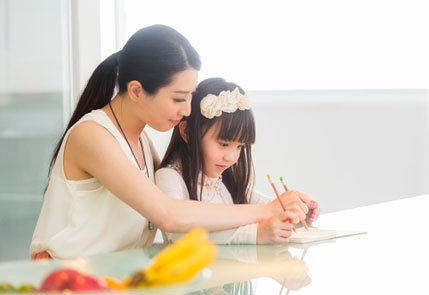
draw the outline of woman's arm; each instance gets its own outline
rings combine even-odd
[[[66,145],[64,166],[66,170],[68,165],[99,180],[112,193],[155,224],[159,228],[168,232],[184,232],[199,225],[211,231],[222,230],[258,222],[268,218],[278,211],[277,205],[273,203],[265,205],[237,205],[233,206],[210,204],[193,201],[179,201],[168,197],[153,183],[132,165],[131,161],[127,158],[119,146],[116,140],[106,129],[94,122],[81,122],[71,132]]]
[[[156,185],[168,196],[178,200],[189,200],[189,194],[187,190],[185,182],[179,172],[172,168],[162,168],[155,172]],[[249,224],[236,228],[219,231],[213,231],[209,232],[209,239],[216,244],[256,244],[256,238],[257,224]],[[172,233],[167,233],[169,239],[174,240],[178,239],[181,235]]]
[[[282,243],[287,242],[290,235],[291,226],[288,224],[284,224],[276,215],[270,218],[257,224],[256,223],[244,225],[236,228],[218,231],[213,231],[209,232],[209,239],[216,244],[253,244]],[[175,169],[169,168],[162,168],[156,172],[155,177],[157,186],[165,193],[169,196],[178,200],[189,200],[189,195],[185,183],[181,175]],[[269,199],[255,193],[253,196],[253,202],[258,202],[261,204],[269,203]],[[174,240],[178,239],[181,235],[168,233],[169,239]]]

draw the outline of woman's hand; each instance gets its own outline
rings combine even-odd
[[[293,225],[305,219],[308,212],[308,208],[305,202],[309,202],[310,200],[306,195],[296,191],[288,191],[280,195],[282,202],[285,207],[287,212],[291,213],[289,220]],[[283,208],[278,199],[277,198],[268,204],[274,214],[278,214],[283,212]]]
[[[317,202],[313,200],[311,200],[308,204],[307,202],[307,206],[309,210],[307,214],[306,215],[306,222],[309,224],[317,220],[320,211],[319,206]]]
[[[309,224],[310,224],[316,220],[317,220],[320,211],[318,203],[310,198],[307,194],[297,191],[288,191],[281,195],[282,200],[285,205],[287,210],[288,210],[289,206],[294,206],[295,203],[298,203],[300,206],[305,205],[307,208],[306,216],[305,217],[305,221]],[[299,219],[302,220],[304,219]]]
[[[275,215],[268,219],[258,223],[257,232],[257,244],[276,244],[285,243],[289,242],[289,238],[291,235],[293,226],[289,220],[297,218],[295,213],[286,211]]]

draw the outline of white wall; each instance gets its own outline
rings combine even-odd
[[[284,94],[256,94],[255,114],[257,118],[258,139],[255,148],[255,166],[258,178],[257,187],[266,193],[271,193],[271,189],[265,181],[264,174],[269,173],[286,178],[290,187],[305,191],[320,201],[325,212],[349,208],[428,193],[429,189],[429,144],[428,113],[429,99],[427,90],[357,90],[353,91],[320,91],[288,92]],[[265,101],[260,101],[263,96]]]

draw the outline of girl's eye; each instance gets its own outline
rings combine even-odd
[[[228,143],[223,142],[219,142],[219,145],[222,147],[228,147]]]
[[[173,101],[178,103],[185,102],[186,102],[186,99],[184,98],[174,98]]]

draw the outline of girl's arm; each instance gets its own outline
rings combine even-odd
[[[268,218],[278,211],[278,204],[272,203],[265,205],[240,205],[234,206],[211,204],[192,201],[181,201],[170,198],[160,191],[157,186],[141,173],[124,154],[116,140],[108,131],[95,122],[87,121],[79,124],[73,128],[66,144],[64,163],[65,170],[70,171],[77,170],[97,179],[112,193],[155,224],[159,228],[168,232],[184,232],[198,226],[204,227],[210,231],[222,230],[258,222]]]

